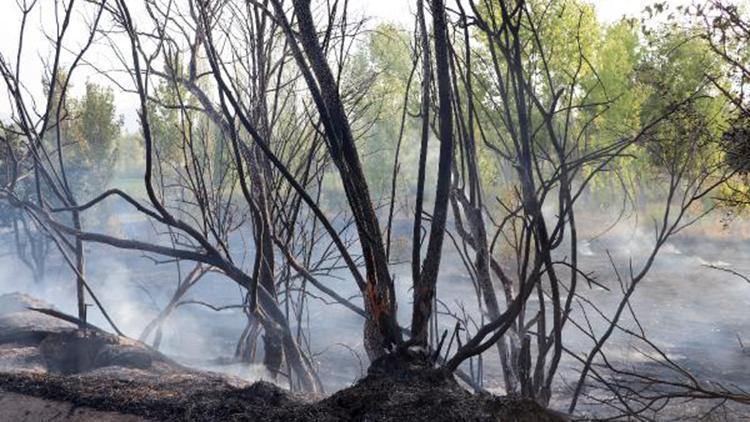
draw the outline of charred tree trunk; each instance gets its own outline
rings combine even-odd
[[[422,55],[422,83],[420,111],[421,119],[420,150],[418,166],[417,186],[412,241],[412,279],[415,283],[421,276],[421,260],[422,220],[426,166],[430,129],[430,105],[431,69],[430,42],[424,15],[424,0],[417,0],[417,20],[419,27]]]
[[[420,277],[414,281],[414,300],[411,331],[416,344],[427,346],[428,323],[433,311],[432,306],[435,295],[445,230],[450,193],[453,152],[453,109],[451,103],[451,83],[448,53],[447,24],[443,0],[433,0],[431,4],[432,8],[435,51],[435,63],[438,92],[438,113],[440,146],[437,187],[428,246]]]
[[[254,187],[254,194],[258,204],[254,207],[255,221],[254,227],[256,243],[256,253],[253,273],[258,283],[271,294],[278,303],[278,295],[275,283],[273,235],[269,216],[265,173],[259,162],[259,153],[255,147],[250,157],[251,163],[251,177]],[[274,327],[263,321],[264,333],[264,364],[274,377],[279,373],[284,357],[283,352],[282,341],[278,332]]]
[[[256,250],[253,274],[259,284],[271,294],[278,304],[278,294],[275,283],[275,262],[273,238],[273,225],[271,221],[268,187],[271,179],[270,166],[266,157],[257,144],[252,147],[245,149],[245,159],[248,160],[255,204],[250,206],[254,216],[254,225]],[[271,135],[266,98],[268,88],[267,59],[265,52],[265,36],[264,32],[265,16],[255,13],[256,25],[255,71],[257,78],[252,112],[255,121],[259,124],[260,135],[266,139],[270,139]],[[284,359],[282,340],[279,331],[262,319],[264,331],[264,364],[275,379],[280,370]]]
[[[79,238],[75,238],[75,250],[76,268],[77,272],[76,277],[76,287],[77,299],[78,317],[81,322],[79,327],[82,331],[85,328],[87,319],[87,309],[85,301],[85,289],[84,285],[85,267],[85,258],[83,241]],[[74,228],[80,231],[82,227],[81,222],[80,213],[77,211],[73,211],[73,220]]]
[[[346,113],[339,94],[338,86],[324,54],[313,19],[309,0],[293,0],[294,8],[298,21],[298,36],[302,49],[298,49],[293,39],[291,44],[295,59],[305,75],[305,79],[318,109],[326,133],[330,155],[340,173],[342,182],[356,225],[366,271],[365,285],[361,286],[365,300],[365,309],[370,317],[365,324],[365,346],[371,361],[383,354],[384,350],[391,349],[402,342],[401,333],[396,321],[396,306],[393,284],[389,271],[383,238]],[[274,5],[277,15],[282,16],[284,12],[279,0],[274,0]],[[292,34],[291,28],[287,28],[287,35]]]
[[[474,268],[478,285],[487,316],[491,320],[497,320],[501,315],[500,307],[493,283],[492,273],[496,274],[502,284],[506,303],[510,305],[514,297],[512,281],[505,275],[497,262],[492,259],[487,241],[487,232],[481,209],[471,203],[456,186],[452,196],[452,200],[458,235],[475,250]],[[506,392],[511,393],[517,392],[519,383],[518,378],[518,349],[513,335],[509,336],[503,335],[497,342],[497,348],[503,372]],[[465,223],[461,216],[461,208],[466,216]],[[474,171],[471,166],[468,166],[470,174]],[[515,332],[514,326],[510,331]]]

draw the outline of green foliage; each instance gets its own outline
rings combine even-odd
[[[161,79],[155,90],[154,96],[158,99],[159,104],[155,104],[149,108],[149,122],[155,150],[159,157],[166,162],[173,164],[181,162],[181,146],[183,142],[181,131],[180,113],[177,108],[164,106],[179,104],[179,97],[173,85]]]
[[[611,171],[599,173],[591,184],[592,190],[602,193],[602,202],[611,201],[606,195],[624,182],[634,193],[639,191],[643,177],[657,176],[669,170],[668,166],[696,153],[705,164],[716,163],[722,158],[718,142],[727,123],[727,101],[714,84],[730,89],[725,64],[714,54],[696,26],[668,21],[654,30],[634,19],[623,19],[610,25],[599,24],[593,5],[578,0],[527,1],[534,26],[520,28],[529,41],[522,46],[523,67],[534,90],[544,104],[558,91],[562,94],[558,110],[569,104],[586,104],[572,113],[570,119],[555,119],[559,133],[584,134],[580,155],[624,139],[633,139],[645,127],[659,121],[638,143],[628,148],[622,156],[610,164]],[[481,80],[494,72],[477,66],[478,88],[474,94],[490,111],[478,117],[483,127],[495,127],[491,121],[497,118],[499,95],[491,78]],[[486,159],[488,152],[480,147],[480,171],[488,186],[498,186],[509,175]],[[473,51],[486,64],[493,60],[486,48],[489,41],[478,36]],[[549,150],[545,130],[534,134],[539,150]],[[532,110],[531,122],[539,122],[544,119],[536,110]],[[659,14],[665,12],[661,6],[655,6],[650,13]],[[508,133],[496,133],[493,138],[508,139]],[[496,64],[502,68],[508,64],[502,57]],[[499,7],[491,9],[501,22]],[[490,2],[481,10],[489,14]]]
[[[547,65],[553,78],[552,85],[558,87],[569,85],[574,77],[586,77],[591,73],[591,69],[585,60],[592,60],[596,53],[596,48],[599,43],[601,34],[600,26],[593,5],[576,0],[542,1],[537,0],[529,2],[532,14],[536,22],[537,36],[541,39],[546,59],[546,64],[539,60],[534,60],[536,54],[535,50],[528,51],[529,61],[532,69]],[[533,37],[530,31],[525,37]],[[547,95],[554,94],[547,91]]]
[[[14,162],[14,156],[17,160],[18,153],[20,150],[20,139],[10,125],[0,122],[0,187],[6,186],[12,182]],[[0,227],[10,226],[16,213],[10,206],[3,201],[0,204]]]
[[[641,120],[644,125],[662,115],[667,115],[652,136],[657,142],[650,142],[649,159],[655,166],[661,167],[687,153],[686,148],[694,149],[693,143],[700,149],[691,153],[700,155],[705,163],[717,159],[719,154],[718,142],[726,125],[727,98],[716,94],[714,86],[708,81],[708,76],[713,75],[713,79],[719,81],[723,72],[721,61],[711,52],[707,43],[690,29],[669,28],[668,30],[648,34],[649,50],[639,72],[639,78],[649,91],[649,96],[641,109]]]
[[[84,97],[73,101],[69,106],[72,110],[72,118],[67,127],[67,137],[73,142],[66,152],[69,157],[67,167],[69,176],[73,178],[73,189],[78,192],[84,191],[88,194],[99,192],[111,182],[117,157],[117,141],[120,135],[122,124],[122,118],[116,115],[116,110],[112,90],[93,83],[87,83]]]
[[[91,82],[86,83],[85,92],[81,98],[70,97],[74,87],[68,80],[68,73],[60,69],[55,80],[55,88],[50,105],[48,126],[44,136],[44,142],[50,146],[50,151],[57,151],[58,143],[63,151],[64,174],[72,193],[80,198],[99,192],[111,182],[117,155],[117,142],[120,136],[122,124],[122,117],[117,115],[112,88],[103,87]],[[43,80],[45,95],[49,95],[52,82],[49,77]],[[57,168],[57,172],[62,175],[62,169]]]
[[[398,139],[404,99],[413,64],[411,56],[410,34],[401,27],[391,24],[382,24],[373,30],[359,52],[352,58],[345,85],[367,89],[364,97],[349,114],[357,117],[355,129],[360,128],[362,134],[360,142],[364,168],[370,187],[377,198],[389,194],[393,162]],[[401,153],[402,162],[415,162],[419,147],[413,140],[413,132],[415,120],[407,117]],[[414,73],[407,106],[412,114],[419,108],[419,87],[418,72]],[[409,177],[408,169],[402,167],[401,177]]]
[[[639,40],[637,23],[631,20],[622,20],[604,29],[602,36],[597,42],[594,64],[596,72],[592,72],[583,84],[590,93],[590,100],[595,106],[588,109],[588,115],[595,118],[592,127],[597,136],[591,141],[607,143],[620,137],[633,136],[640,126],[641,120],[641,108],[648,94],[648,90],[637,80],[637,68],[641,60],[641,50]]]

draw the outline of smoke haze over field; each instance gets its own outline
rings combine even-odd
[[[736,220],[723,230],[718,213],[664,246],[654,268],[632,301],[640,322],[653,341],[697,375],[716,381],[750,387],[750,376],[745,370],[749,361],[737,339],[750,343],[750,283],[728,273],[706,267],[710,265],[731,269],[743,274],[750,274],[749,237],[730,237],[730,233],[745,232],[748,225],[744,220]],[[171,264],[157,264],[139,254],[119,251],[108,247],[92,245],[88,249],[89,278],[93,288],[118,326],[126,335],[136,338],[168,300],[176,281]],[[217,312],[199,304],[187,304],[177,309],[165,325],[161,350],[187,364],[240,376],[249,380],[271,379],[262,365],[227,364],[247,317],[237,308]],[[366,358],[361,339],[362,318],[342,306],[325,304],[322,300],[312,300],[308,309],[310,329],[314,332],[312,350],[329,393],[348,386],[366,369]],[[597,281],[611,291],[594,286],[584,294],[604,309],[614,306],[621,295],[607,253],[611,255],[619,270],[627,273],[630,260],[636,268],[653,245],[653,234],[630,218],[595,238],[583,240],[579,247],[583,271],[594,273]],[[23,292],[48,302],[66,313],[75,314],[75,297],[69,293],[74,280],[57,256],[52,255],[46,279],[40,284],[34,283],[28,270],[15,257],[5,241],[6,253],[0,260],[0,293]],[[480,318],[470,281],[453,248],[446,248],[446,264],[438,286],[442,310],[456,312],[462,309],[475,318]],[[218,274],[210,274],[199,283],[184,300],[197,299],[217,307],[242,304],[243,294],[233,282]],[[641,343],[621,333],[608,347],[610,359],[624,365],[649,364],[654,355]],[[398,295],[403,304],[411,301],[409,266],[396,267]],[[499,378],[501,373],[495,356],[486,356],[486,386],[496,391],[503,391]],[[353,297],[358,293],[352,280],[342,273],[343,279],[330,279],[340,294]],[[147,226],[122,224],[122,230],[134,237],[149,238]],[[575,329],[570,328],[571,347],[586,349],[589,340]],[[110,328],[96,308],[90,308],[90,321],[103,328]],[[440,318],[441,329],[451,329],[455,321],[444,313]],[[631,317],[622,322],[627,329],[637,329]],[[409,316],[405,306],[399,316],[405,324]],[[592,324],[604,327],[604,322],[592,315]],[[716,234],[707,237],[704,231],[713,226]],[[566,361],[572,371],[576,362]]]

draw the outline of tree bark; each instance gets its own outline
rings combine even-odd
[[[451,181],[451,172],[453,156],[453,111],[451,103],[451,82],[448,55],[447,24],[443,0],[432,0],[433,27],[435,50],[435,63],[438,91],[438,111],[440,146],[436,195],[432,219],[429,242],[420,277],[414,281],[414,299],[411,332],[416,344],[427,345],[428,323],[433,311],[432,306],[435,295],[446,223]]]
[[[298,65],[312,72],[306,79],[311,94],[314,98],[326,132],[330,154],[341,176],[341,180],[356,224],[366,270],[366,283],[364,287],[365,309],[371,317],[365,322],[365,346],[371,360],[378,358],[386,350],[400,344],[402,340],[396,319],[396,306],[393,282],[390,276],[383,238],[346,113],[339,94],[338,86],[321,47],[308,0],[293,0],[294,8],[298,20],[299,40],[307,61],[293,48]],[[284,14],[279,1],[273,1],[278,14]]]

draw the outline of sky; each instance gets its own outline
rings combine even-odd
[[[349,0],[350,7],[356,12],[369,17],[375,22],[392,21],[408,26],[413,24],[414,1],[404,0]],[[42,77],[39,53],[34,50],[47,44],[40,30],[42,19],[37,16],[29,19],[28,28],[25,42],[26,52],[22,61],[23,79],[36,97],[41,95],[41,82]],[[0,0],[6,6],[0,13],[0,52],[8,61],[15,62],[15,53],[18,43],[17,34],[20,27],[20,13],[15,6],[16,1],[23,3],[24,0]],[[600,21],[607,23],[613,22],[624,16],[638,16],[646,5],[653,3],[653,0],[588,0],[594,4]],[[136,97],[114,93],[117,97],[118,113],[125,115],[126,130],[136,130],[135,112],[137,101]],[[9,102],[5,95],[0,95],[0,119],[7,120],[10,112]],[[106,83],[106,79],[95,75],[94,70],[89,70],[85,77],[78,76],[77,81],[90,80],[99,83]],[[39,3],[46,8],[46,14],[51,17],[53,0],[43,0]],[[79,81],[71,93],[75,96],[80,95],[86,85]],[[97,55],[95,50],[88,55],[93,62],[105,55]],[[73,25],[83,25],[85,19],[79,16]],[[686,0],[670,0],[669,3],[684,3]],[[5,87],[0,81],[0,93],[5,93]],[[445,3],[449,6],[456,0],[449,0]],[[81,29],[78,33],[85,33]],[[76,33],[72,28],[71,33]]]

